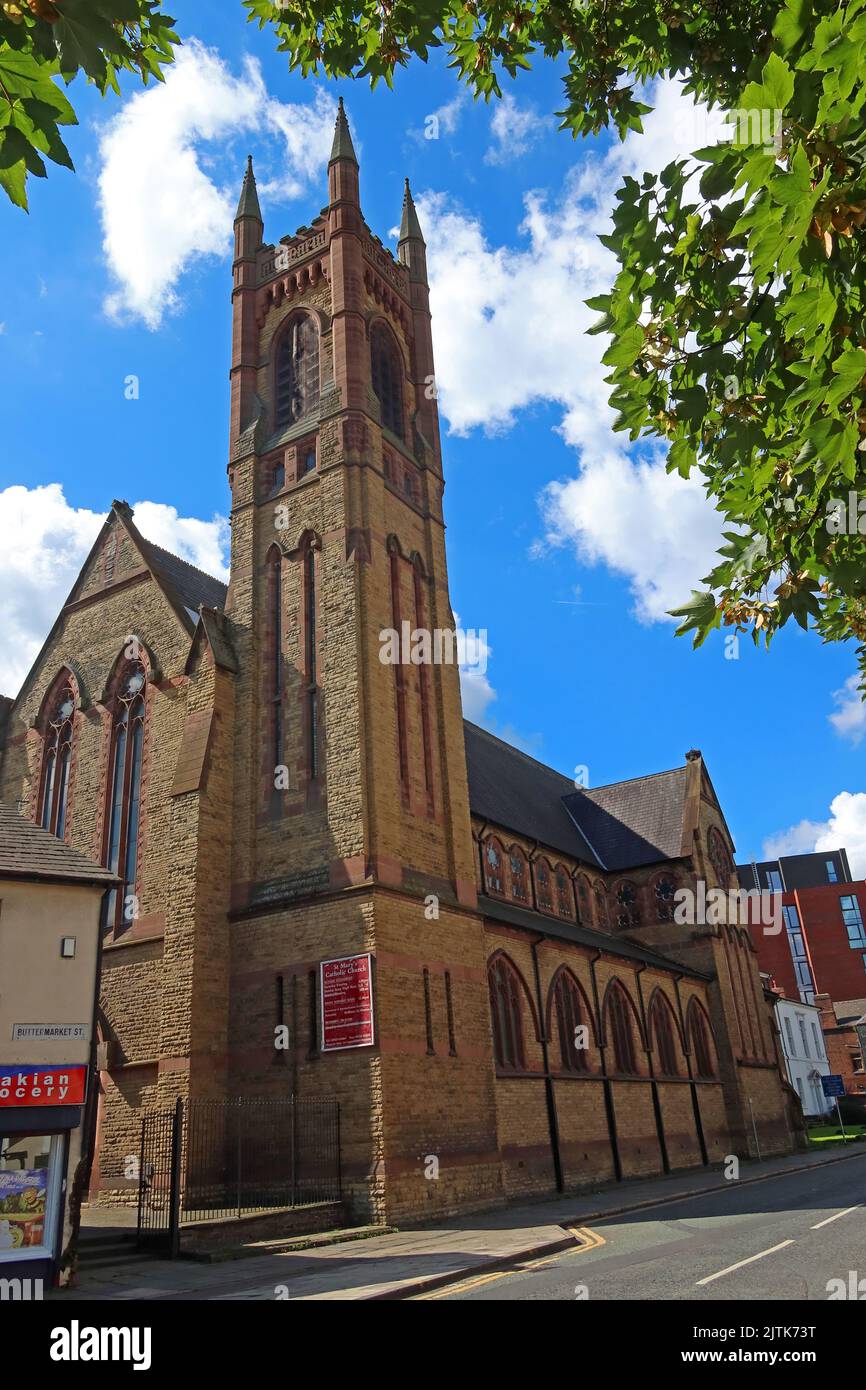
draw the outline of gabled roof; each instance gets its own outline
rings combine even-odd
[[[227,585],[144,538],[134,523],[132,509],[125,501],[115,501],[81,568],[73,586],[44,641],[22,684],[15,701],[20,701],[52,640],[62,624],[67,607],[75,601],[82,579],[93,559],[99,552],[115,517],[126,530],[145,565],[191,637],[198,625],[200,605],[224,608],[227,594]]]
[[[463,721],[469,785],[470,808],[474,815],[567,854],[594,867],[604,867],[588,843],[566,807],[565,798],[574,791],[574,783],[566,777],[468,721]]]
[[[117,876],[94,862],[53,835],[19,815],[15,809],[6,803],[0,801],[0,877],[40,879],[98,885],[107,887],[120,881]]]
[[[590,866],[614,872],[682,857],[683,832],[690,765],[593,789],[575,789],[573,781],[471,723],[464,720],[470,807],[476,817],[562,852]]]
[[[216,666],[237,674],[239,670],[239,665],[231,638],[228,619],[223,612],[215,608],[209,609],[201,604],[198,615],[198,626],[194,635],[186,668],[188,674],[192,666],[199,634],[203,635],[211,650]]]
[[[202,604],[209,608],[224,608],[227,592],[227,585],[192,565],[188,562],[141,537],[139,532],[140,546],[148,563],[170,594],[174,601],[193,615],[193,621],[197,621],[197,611]]]
[[[684,766],[675,769],[597,788],[577,790],[565,798],[566,806],[606,867],[612,871],[679,858],[682,853],[683,824],[688,768]]]

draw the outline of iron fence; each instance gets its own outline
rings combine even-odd
[[[334,1098],[282,1099],[237,1098],[221,1100],[178,1101],[173,1111],[150,1114],[143,1119],[138,1224],[140,1242],[161,1241],[176,1252],[179,1226],[189,1223],[232,1218],[313,1203],[339,1200],[341,1194],[339,1104]]]

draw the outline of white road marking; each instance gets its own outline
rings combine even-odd
[[[845,1215],[860,1208],[860,1204],[856,1204],[851,1207],[839,1212],[812,1226],[810,1229],[815,1230],[827,1225]]]
[[[794,1243],[794,1239],[788,1239],[764,1251],[747,1258],[709,1276],[697,1282],[696,1287],[708,1284],[725,1275],[765,1257]]]

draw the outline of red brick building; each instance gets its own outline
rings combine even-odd
[[[142,1116],[184,1098],[331,1096],[341,1104],[342,1176],[354,1219],[416,1219],[615,1178],[657,1173],[753,1152],[755,1128],[764,1154],[791,1149],[790,1091],[779,1074],[770,1012],[746,929],[674,920],[675,893],[736,884],[730,832],[699,751],[669,771],[590,791],[463,720],[457,664],[382,661],[383,632],[453,630],[446,561],[442,466],[424,238],[407,184],[396,258],[368,227],[361,212],[358,164],[341,107],[328,172],[328,203],[306,228],[267,244],[251,163],[235,219],[230,451],[231,579],[226,587],[146,541],[126,504],[117,501],[7,719],[0,788],[44,826],[118,871],[124,886],[106,906],[98,1146],[92,1193],[104,1202],[134,1199],[126,1160],[137,1153]],[[359,955],[372,961],[374,1040],[335,1051],[324,1045],[320,964]],[[274,1051],[281,1028],[292,1037],[289,1051]]]
[[[779,933],[766,932],[760,925],[749,925],[761,968],[784,990],[785,996],[820,1006],[827,1050],[832,1069],[845,1077],[847,1092],[866,1091],[862,1050],[852,1024],[866,1009],[863,1005],[866,994],[866,882],[853,880],[845,849],[783,857],[778,860],[737,865],[740,887],[754,891],[782,894],[783,930]]]

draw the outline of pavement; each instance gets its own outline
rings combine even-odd
[[[244,1249],[245,1258],[204,1265],[190,1260],[158,1260],[83,1273],[76,1288],[52,1293],[49,1297],[66,1301],[145,1300],[272,1301],[276,1299],[381,1300],[423,1297],[468,1280],[496,1284],[495,1274],[531,1262],[556,1265],[578,1254],[582,1261],[610,1258],[612,1242],[591,1227],[624,1215],[629,1232],[650,1228],[640,1213],[662,1208],[662,1221],[674,1208],[704,1205],[718,1228],[734,1230],[746,1216],[832,1206],[835,1195],[866,1190],[866,1143],[828,1151],[800,1153],[758,1162],[742,1161],[737,1181],[726,1179],[721,1167],[611,1185],[539,1203],[515,1205],[407,1230],[377,1234],[370,1228],[263,1244],[261,1254]],[[623,1259],[634,1264],[636,1248],[621,1238]],[[648,1297],[660,1295],[610,1292],[609,1297]],[[765,1194],[751,1186],[758,1183],[776,1184]],[[563,1287],[573,1287],[573,1275],[565,1274]],[[659,1296],[692,1297],[682,1292]],[[517,1297],[510,1291],[491,1296]],[[709,1296],[727,1297],[722,1290]]]

